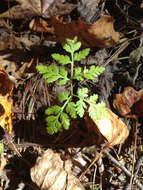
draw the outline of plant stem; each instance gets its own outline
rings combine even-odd
[[[73,75],[74,63],[73,56],[73,52],[71,52],[71,71],[70,84],[71,87],[70,92],[71,90],[71,96],[73,96]]]
[[[91,102],[87,99],[81,97],[75,94],[73,94],[73,96],[78,98],[81,99],[88,104],[91,104]],[[95,102],[92,103],[95,104]]]
[[[72,97],[73,96],[69,96],[68,98],[62,107],[61,110],[57,116],[58,117],[59,117],[68,103]]]

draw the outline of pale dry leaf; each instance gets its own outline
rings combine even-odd
[[[54,153],[51,149],[47,149],[42,156],[38,158],[35,165],[31,170],[31,178],[33,182],[37,184],[38,188],[39,186],[41,190],[43,189],[52,190],[84,190],[84,188],[78,179],[72,173],[71,168],[72,166],[71,161],[68,160],[64,162],[65,161],[62,161],[59,154],[58,153]]]
[[[50,6],[54,3],[55,0],[43,0],[41,1],[42,7],[42,11],[45,15],[46,10],[48,10]]]
[[[103,136],[107,139],[109,147],[110,146],[112,146],[123,143],[125,141],[129,134],[129,130],[128,128],[121,119],[119,119],[117,115],[113,113],[110,109],[106,108],[109,116],[109,118],[107,117],[102,117],[101,115],[101,119],[97,120],[93,120],[100,132]],[[96,104],[95,106],[95,111],[96,109]]]
[[[4,156],[4,154],[2,154],[0,158],[0,183],[2,188],[0,188],[0,190],[3,189],[1,190],[6,189],[10,188],[9,187],[10,180],[7,175],[7,172],[5,168],[7,164],[8,161],[7,160]]]

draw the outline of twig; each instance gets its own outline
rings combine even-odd
[[[142,155],[138,161],[137,161],[135,169],[135,176],[136,176],[139,170],[141,165],[143,162],[143,157]]]
[[[24,159],[16,147],[13,142],[12,142],[8,144],[9,148],[16,153],[18,157],[24,161],[28,167],[31,167],[31,165],[28,161]]]
[[[111,56],[110,56],[109,60],[108,58],[104,65],[105,68],[110,62],[116,60],[114,59],[118,59],[117,58],[122,51],[123,53],[123,51],[130,43],[130,42],[134,40],[142,37],[142,35],[138,35],[138,36],[131,38],[133,39],[128,39],[122,43],[117,51]]]
[[[132,188],[134,180],[134,172],[135,164],[136,156],[136,152],[137,138],[137,130],[138,122],[136,119],[135,123],[135,127],[134,140],[134,151],[132,163],[132,169],[130,181],[130,188],[128,189],[132,190]]]
[[[108,151],[109,150],[104,150],[104,155],[105,153],[107,157],[115,164],[120,168],[121,168],[124,173],[128,176],[131,177],[132,173],[131,175],[131,172],[126,169],[126,167],[125,167],[112,156]],[[141,190],[143,190],[143,186],[137,178],[136,180],[137,176],[134,176],[134,181]]]
[[[92,162],[84,172],[80,175],[79,179],[81,180],[84,175],[85,177],[85,175],[88,171],[95,163],[100,157],[104,151],[106,149],[102,149],[100,152],[100,153],[97,154],[97,155]]]

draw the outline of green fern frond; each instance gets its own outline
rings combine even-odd
[[[83,99],[88,97],[88,88],[82,88],[78,90],[78,94],[79,98],[82,98]]]
[[[100,66],[96,66],[96,68],[94,65],[92,66],[88,69],[85,69],[84,72],[83,76],[88,79],[91,80],[93,80],[97,77],[102,73],[104,72],[105,68]]]
[[[75,53],[73,58],[75,62],[76,61],[81,61],[81,60],[86,58],[90,51],[90,50],[91,49],[87,48],[85,49],[84,49],[80,51]]]
[[[69,102],[66,107],[66,112],[72,117],[70,118],[75,118],[73,119],[77,118],[76,108],[76,104],[73,102]]]
[[[57,94],[58,98],[58,99],[61,103],[68,99],[68,92],[66,91],[62,92],[60,92]]]
[[[87,107],[85,103],[82,99],[81,99],[77,101],[76,104],[76,110],[78,115],[82,118],[84,115],[86,107]]]
[[[74,83],[74,79],[77,79],[75,81],[83,81],[84,79],[93,80],[97,77],[104,71],[104,67],[96,66],[98,67],[92,66],[88,68],[76,67],[75,62],[84,59],[89,55],[90,49],[88,48],[78,51],[81,46],[81,42],[79,42],[77,37],[74,37],[74,39],[66,39],[65,43],[62,44],[63,49],[71,55],[63,55],[56,53],[54,53],[51,55],[53,59],[57,61],[61,66],[54,64],[47,66],[42,65],[38,65],[36,68],[42,76],[48,82],[46,83],[51,83],[57,81],[57,85],[64,85],[68,83],[71,86],[69,91],[60,92],[57,94],[59,102],[63,105],[60,106],[56,105],[52,106],[45,110],[45,113],[47,116],[46,120],[48,133],[51,134],[57,133],[63,131],[63,129],[68,130],[70,125],[70,119],[72,118],[74,119],[78,117],[83,117],[88,103],[89,105],[89,113],[90,117],[98,119],[102,116],[107,114],[105,108],[105,104],[101,103],[96,104],[98,97],[97,93],[89,97],[88,96],[88,88],[80,88],[76,94],[74,94]],[[73,102],[73,97],[78,98],[77,102]],[[66,66],[70,63],[70,67]],[[67,67],[67,69],[64,68]]]
[[[66,55],[62,55],[55,53],[51,55],[53,59],[54,59],[61,64],[65,65],[71,63],[70,57]]]
[[[61,123],[64,129],[67,130],[69,129],[70,123],[69,117],[66,113],[62,112],[60,116]]]

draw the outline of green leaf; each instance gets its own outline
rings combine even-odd
[[[66,111],[71,117],[75,119],[76,118],[77,118],[76,108],[76,104],[73,102],[69,102],[66,107]]]
[[[103,102],[96,104],[91,103],[89,107],[89,116],[94,120],[100,120],[102,118],[109,118],[109,116],[106,106],[107,105]]]
[[[47,67],[49,66],[39,65],[37,66],[36,67],[36,68],[39,72],[41,74],[45,73],[47,71]]]
[[[52,134],[57,133],[57,132],[62,130],[61,127],[61,123],[59,121],[57,116],[49,116],[46,118],[47,126],[47,130],[49,134]]]
[[[40,67],[40,71],[43,75],[43,78],[45,78],[48,84],[49,83],[53,82],[61,78],[63,78],[63,80],[59,82],[59,86],[60,85],[66,84],[67,80],[69,80],[67,76],[68,74],[68,73],[64,68],[60,68],[60,69],[54,64],[49,66],[44,67]]]
[[[79,98],[82,98],[83,99],[88,97],[88,88],[83,88],[78,90],[78,94]]]
[[[74,56],[74,61],[81,61],[81,60],[86,58],[90,51],[90,48],[85,48],[87,49],[84,49],[80,51],[75,53]]]
[[[100,66],[96,66],[96,68],[93,64],[89,69],[85,69],[84,72],[84,77],[90,80],[93,80],[97,77],[102,73],[104,72],[105,68]]]
[[[103,102],[96,104],[97,114],[97,119],[104,118],[109,118],[109,116],[108,112],[106,108],[106,104]]]
[[[43,69],[39,71],[42,72],[43,72],[43,78],[45,78],[48,84],[49,83],[53,82],[57,80],[61,77],[59,74],[59,70],[57,66],[53,64],[53,65],[48,66],[44,67],[45,69],[45,71],[43,71]]]
[[[75,67],[75,78],[79,81],[80,81],[84,80],[82,72],[82,68],[81,67],[77,67],[76,69]]]
[[[89,103],[96,103],[98,99],[98,95],[96,94],[95,94],[89,97]]]
[[[75,42],[77,43],[73,44],[71,48],[72,48],[72,52],[74,52],[80,49],[81,45],[81,42]]]
[[[80,99],[80,101],[79,99],[76,103],[76,110],[78,115],[82,118],[84,114],[86,106],[85,102],[84,101]]]
[[[66,55],[62,55],[55,53],[51,55],[53,59],[54,59],[61,64],[65,64],[63,65],[71,63],[70,57]]]
[[[65,78],[66,78],[68,74],[67,70],[63,69],[65,68],[60,68],[60,72],[59,72],[62,77]]]
[[[76,43],[78,41],[78,37],[76,36],[72,39],[67,38],[66,41],[67,44]]]
[[[58,95],[58,99],[61,103],[68,99],[68,92],[66,91],[62,92],[60,92],[56,95]]]
[[[4,151],[4,146],[2,142],[0,142],[0,156]]]
[[[59,81],[58,84],[59,86],[64,85],[67,83],[68,79],[63,79]]]
[[[69,44],[65,43],[63,45],[63,50],[64,48],[66,52],[72,53],[71,46]]]
[[[47,78],[49,79],[46,79],[47,83],[51,83],[59,79],[61,77],[58,75],[54,75]]]
[[[62,78],[64,79],[61,79],[58,83],[58,85],[62,85],[66,84],[69,79],[68,76],[67,78],[68,73],[64,68],[60,68],[60,72],[59,73],[61,77]]]
[[[48,133],[48,134],[52,135],[56,132],[55,131],[52,127],[48,127],[46,128]]]
[[[70,125],[70,121],[68,115],[66,113],[62,112],[60,116],[60,118],[62,125],[64,128],[64,129],[68,130]]]
[[[78,42],[77,40],[77,36],[76,38],[72,39],[74,40],[68,39],[67,38],[65,43],[63,43],[62,47],[63,45],[63,49],[64,49],[68,52],[72,54],[76,51],[79,50],[80,46],[81,48],[81,42]]]
[[[97,115],[95,114],[97,114],[95,110],[95,104],[91,103],[88,110],[89,114],[89,116],[90,116],[92,120],[96,120],[97,119]]]
[[[45,112],[46,115],[58,115],[60,113],[61,109],[61,107],[57,105],[53,106],[52,106],[46,109]]]

